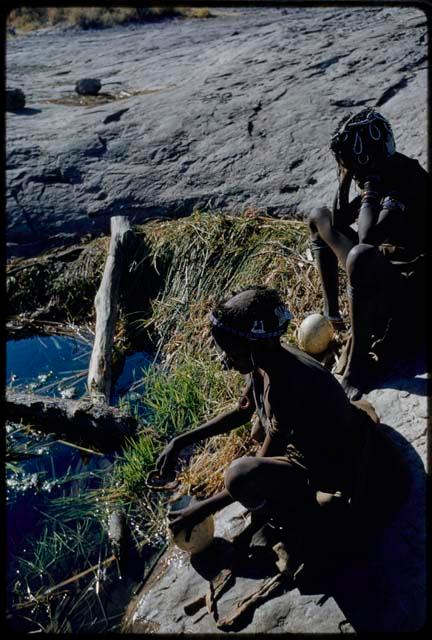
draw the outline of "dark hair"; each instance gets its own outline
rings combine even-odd
[[[210,315],[213,329],[230,333],[251,340],[267,339],[278,337],[286,330],[291,316],[281,299],[278,291],[262,286],[255,287],[242,290],[219,302]]]

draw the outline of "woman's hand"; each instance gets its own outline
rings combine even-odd
[[[337,199],[337,203],[336,210],[340,212],[345,211],[348,206],[349,200],[349,195],[351,182],[353,177],[351,171],[342,165],[338,163],[338,179],[339,185]],[[336,220],[333,221],[336,223]]]
[[[201,503],[195,503],[183,509],[172,511],[168,513],[169,524],[169,528],[175,536],[180,531],[184,529],[185,531],[185,538],[188,543],[194,526],[205,519],[209,515],[205,509],[204,510]]]
[[[179,451],[179,448],[174,438],[167,445],[159,456],[156,462],[155,466],[161,476],[169,476],[173,474],[177,460]]]
[[[350,170],[342,165],[343,164],[338,163],[337,168],[337,173],[339,184],[341,185],[345,184],[353,178],[352,174]]]

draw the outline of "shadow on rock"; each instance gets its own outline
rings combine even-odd
[[[25,116],[30,116],[35,115],[42,112],[42,110],[41,109],[29,108],[25,107],[25,108],[17,110],[16,109],[13,113],[16,115]]]
[[[192,555],[190,560],[191,564],[195,571],[205,579],[209,581],[213,580],[222,570],[231,568],[234,560],[234,548],[231,542],[222,538],[215,537],[210,545],[201,553]]]
[[[218,574],[225,569],[232,569],[236,577],[242,577],[259,580],[277,574],[277,568],[275,562],[277,558],[273,550],[262,546],[252,546],[240,553],[238,549],[228,540],[221,538],[215,537],[210,546],[206,548],[204,552],[191,556],[191,564],[195,571],[205,579],[209,581],[213,580]]]
[[[306,576],[299,586],[300,593],[323,593],[334,599],[356,632],[413,632],[423,628],[426,617],[426,567],[425,532],[426,474],[422,460],[410,443],[391,427],[381,425],[397,445],[410,469],[412,480],[409,496],[385,529],[375,536],[373,541],[366,550],[347,560],[331,575]]]
[[[413,355],[409,360],[399,363],[390,370],[382,379],[380,384],[377,388],[387,389],[387,388],[405,391],[413,395],[425,397],[430,394],[430,386],[427,378],[421,378],[415,377],[428,373],[429,367],[425,357],[426,349],[420,354]]]
[[[403,378],[398,379],[394,378],[388,381],[384,380],[378,388],[385,389],[394,389],[407,392],[412,395],[423,397],[428,397],[430,394],[430,387],[429,380],[425,378],[418,378],[414,377],[410,379]]]

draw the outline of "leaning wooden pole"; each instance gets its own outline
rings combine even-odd
[[[119,302],[119,293],[122,271],[127,258],[127,250],[134,237],[128,218],[121,216],[111,217],[111,237],[108,254],[101,283],[95,298],[96,321],[94,345],[90,361],[88,377],[88,389],[90,396],[95,403],[109,404],[111,385],[112,352]]]

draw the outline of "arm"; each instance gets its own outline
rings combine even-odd
[[[401,200],[396,191],[387,192],[383,191],[380,176],[365,177],[362,198],[362,203],[360,209],[358,221],[358,228],[359,242],[370,244],[377,246],[390,236],[392,230],[400,221],[405,209],[405,205]],[[387,195],[381,207],[380,200],[383,195]]]
[[[360,234],[360,216],[359,219],[359,241],[376,246],[380,245],[390,234],[395,225],[398,224],[403,214],[402,210],[398,208],[386,209],[388,208],[383,208],[375,217],[369,213],[362,219],[362,228]],[[368,224],[368,219],[371,222]]]
[[[380,181],[377,176],[365,178],[358,219],[358,234],[360,243],[371,243],[370,236],[373,228],[377,222],[380,208],[380,196],[379,189]]]
[[[179,435],[174,438],[176,448],[179,452],[185,447],[204,439],[225,433],[237,428],[250,420],[254,411],[254,405],[242,409],[239,403],[235,408],[217,416],[204,424],[197,428]]]
[[[256,455],[258,457],[270,457],[279,455],[283,455],[284,449],[285,441],[282,441],[282,438],[276,434],[271,434],[267,433],[265,437],[264,441],[261,447],[258,451]]]
[[[353,177],[351,173],[346,169],[339,166],[338,177],[339,184],[334,198],[332,210],[333,216],[333,223],[336,227],[343,226],[341,227],[351,226],[357,217],[356,208],[352,206],[353,201],[349,203],[349,196],[350,188]]]
[[[244,424],[250,420],[255,410],[255,405],[251,388],[251,383],[249,383],[244,390],[242,395],[236,407],[219,415],[197,428],[184,433],[177,436],[172,439],[161,453],[156,463],[156,467],[162,476],[173,470],[179,453],[186,447],[199,441],[210,437],[228,432]]]

